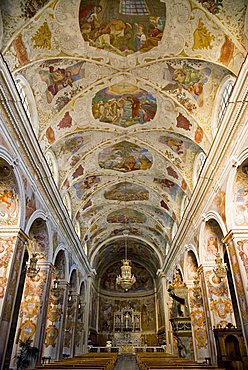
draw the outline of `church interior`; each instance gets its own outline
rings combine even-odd
[[[183,369],[248,369],[248,26],[248,0],[0,0],[0,370],[33,368],[62,369],[133,369],[174,369],[183,364]],[[36,350],[36,354],[23,361],[24,348]],[[122,357],[130,360],[130,364],[118,368]]]

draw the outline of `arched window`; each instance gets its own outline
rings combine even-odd
[[[59,176],[58,172],[58,168],[56,158],[54,154],[51,150],[48,150],[45,155],[45,157],[47,161],[49,168],[51,172],[51,173],[56,185],[58,185]]]
[[[222,94],[221,102],[220,103],[218,113],[218,127],[222,120],[227,107],[229,98],[231,94],[233,88],[234,82],[231,80],[229,80],[225,86],[223,91]]]
[[[38,116],[36,105],[36,104],[31,87],[23,76],[19,75],[15,77],[15,81],[17,89],[19,93],[22,104],[36,136],[38,136],[39,125]]]
[[[229,99],[233,89],[234,83],[235,81],[233,77],[229,75],[225,77],[220,86],[216,94],[215,105],[213,112],[212,123],[213,121],[212,127],[213,125],[213,133],[216,134],[216,132],[220,125],[222,121],[227,108]]]
[[[78,234],[78,236],[80,240],[81,234],[80,225],[79,221],[76,221],[74,225],[74,229],[75,229],[77,236]]]
[[[172,228],[172,240],[175,236],[177,231],[177,228],[178,230],[177,225],[175,221]]]
[[[63,197],[63,201],[66,208],[68,212],[70,217],[72,216],[71,200],[70,197],[69,193],[66,193]]]
[[[187,195],[185,195],[182,200],[181,207],[181,213],[180,211],[181,219],[187,206],[189,202],[189,197],[188,199]]]
[[[196,156],[196,157],[194,165],[193,174],[193,186],[196,186],[199,176],[204,164],[206,159],[206,155],[202,152]]]

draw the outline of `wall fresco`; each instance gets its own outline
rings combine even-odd
[[[153,163],[153,159],[151,154],[148,149],[139,147],[139,146],[126,141],[122,141],[122,142],[107,148],[100,152],[98,161],[101,168],[114,170],[124,172],[128,172],[138,170],[146,170],[150,169]]]
[[[187,274],[187,279],[190,280],[195,280],[195,278],[197,274],[197,261],[194,252],[190,251],[187,253],[186,262],[186,269],[185,274]]]
[[[14,236],[1,236],[0,239],[0,313],[1,311],[4,299],[6,292],[7,283],[9,275],[10,267],[16,241],[16,237]]]
[[[246,239],[243,240],[238,240],[237,243],[237,250],[242,262],[245,269],[246,275],[248,280],[248,240]]]
[[[131,263],[132,270],[132,274],[134,274],[136,278],[135,284],[130,288],[129,292],[133,292],[131,293],[142,291],[146,291],[150,290],[154,288],[153,280],[151,276],[146,269],[142,266],[135,262]],[[101,289],[108,290],[114,292],[123,292],[123,290],[120,286],[116,284],[116,277],[120,274],[121,270],[122,263],[120,262],[109,267],[102,276],[100,285]]]
[[[81,32],[84,39],[92,46],[121,55],[126,56],[138,51],[142,53],[150,50],[158,45],[162,38],[166,20],[166,7],[164,3],[157,0],[135,1],[128,1],[124,0],[110,2],[97,0],[93,3],[87,0],[82,0],[80,5],[79,18]]]
[[[221,245],[222,234],[221,230],[217,222],[213,221],[206,223],[205,233],[204,237],[205,239],[204,243],[205,249],[203,258],[206,260],[210,261],[210,260],[214,261],[216,257],[216,253],[221,251],[220,247]]]
[[[141,312],[141,326],[142,332],[149,331],[154,331],[155,329],[156,320],[154,315],[155,309],[155,301],[153,296],[134,299],[130,297],[128,299],[122,298],[117,299],[116,297],[106,297],[100,296],[100,306],[102,309],[100,310],[99,325],[100,332],[106,331],[111,332],[113,331],[114,321],[114,312],[122,309],[128,307],[135,309],[137,311]]]
[[[209,356],[207,331],[205,314],[204,310],[203,301],[201,296],[195,296],[193,291],[190,287],[189,292],[189,303],[191,319],[193,335],[195,341],[196,355],[197,360],[204,359]]]
[[[13,225],[17,224],[18,220],[19,206],[18,192],[15,177],[11,168],[4,160],[0,160],[0,225]]]
[[[242,165],[244,166],[239,167],[237,173],[236,181],[235,186],[236,199],[235,203],[236,203],[235,217],[235,221],[236,225],[248,225],[248,176],[247,169],[248,169],[247,165]]]
[[[109,123],[126,128],[135,124],[143,124],[152,120],[156,113],[157,107],[156,100],[150,93],[127,82],[123,82],[109,87],[98,92],[93,99],[92,104],[92,110],[94,118],[104,122]]]

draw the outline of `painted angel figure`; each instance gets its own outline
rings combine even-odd
[[[163,78],[170,82],[162,89],[168,91],[172,91],[179,90],[181,93],[184,89],[189,92],[197,102],[199,107],[203,106],[203,87],[207,82],[211,72],[210,68],[197,69],[191,66],[186,63],[185,62],[181,68],[175,68],[168,64],[167,63],[167,68],[164,72]]]

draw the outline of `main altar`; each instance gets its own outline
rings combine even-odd
[[[115,312],[114,315],[114,330],[113,343],[114,345],[122,348],[122,352],[126,352],[126,350],[131,351],[134,346],[141,346],[141,313],[129,307],[127,307],[122,309]]]

